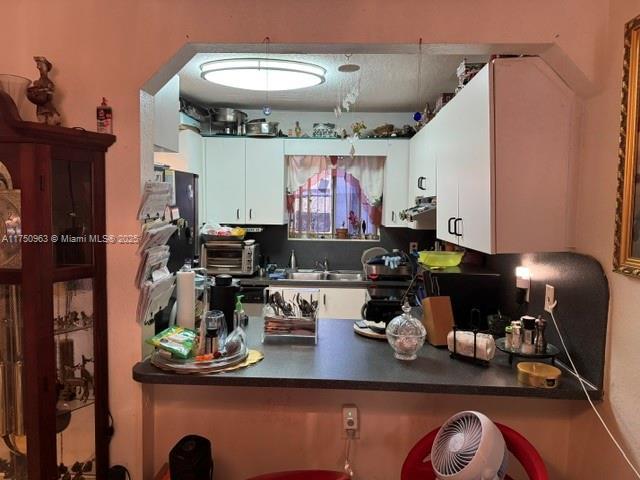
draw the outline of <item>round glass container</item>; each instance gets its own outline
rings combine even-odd
[[[411,315],[411,308],[408,303],[405,303],[402,309],[404,313],[392,319],[387,326],[386,331],[387,340],[395,352],[394,357],[401,360],[413,360],[417,358],[417,353],[422,347],[424,343],[426,335],[426,329],[418,319]]]

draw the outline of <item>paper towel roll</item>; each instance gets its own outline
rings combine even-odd
[[[476,358],[482,360],[489,361],[495,357],[495,342],[493,338],[490,334],[478,333],[476,339]],[[474,358],[474,336],[473,332],[467,331],[455,331],[456,345],[456,354]],[[454,338],[454,332],[450,331],[447,336],[448,351],[454,352],[453,344]]]
[[[177,277],[177,309],[176,324],[182,327],[191,329],[195,329],[195,272],[191,271],[178,271],[176,275]]]

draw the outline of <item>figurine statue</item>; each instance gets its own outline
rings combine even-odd
[[[44,57],[35,55],[34,60],[40,73],[40,78],[32,82],[32,85],[27,88],[27,98],[38,107],[36,113],[39,122],[51,125],[60,125],[61,121],[60,114],[53,105],[52,101],[55,88],[55,84],[48,78],[48,74],[52,69],[53,65]]]

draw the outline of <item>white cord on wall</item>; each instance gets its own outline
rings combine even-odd
[[[640,479],[640,472],[633,464],[618,441],[616,439],[606,424],[604,420],[596,408],[586,388],[583,380],[579,373],[569,352],[566,345],[557,323],[553,312],[557,304],[556,300],[550,307],[549,309],[554,326],[559,336],[563,348],[570,362],[573,372],[576,376],[580,384],[591,407],[604,428],[630,468],[638,479]]]
[[[346,474],[352,477],[355,475],[351,466],[350,454],[351,446],[351,442],[354,437],[354,432],[351,430],[347,430],[347,438],[345,444],[345,459],[344,470]]]

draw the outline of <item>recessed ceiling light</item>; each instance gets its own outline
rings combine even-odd
[[[207,62],[201,65],[201,76],[206,80],[221,85],[235,88],[258,91],[279,91],[306,88],[324,83],[326,70],[320,66],[308,63],[288,60],[256,58],[236,58],[219,60]]]

